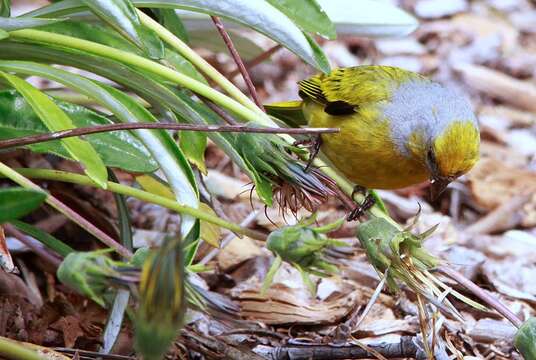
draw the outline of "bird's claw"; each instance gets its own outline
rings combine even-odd
[[[374,197],[370,194],[366,188],[358,185],[356,185],[352,192],[352,200],[355,194],[360,193],[366,196],[362,204],[353,209],[347,217],[347,221],[352,221],[356,220],[361,217],[371,208],[375,205],[375,201]]]
[[[295,146],[304,145],[310,148],[310,155],[305,168],[304,171],[307,172],[311,166],[312,163],[318,154],[320,150],[322,143],[322,139],[320,135],[320,134],[316,136],[315,137],[296,141],[293,145]]]

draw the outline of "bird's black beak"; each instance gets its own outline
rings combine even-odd
[[[448,178],[439,177],[431,180],[431,187],[430,192],[431,200],[435,202],[438,198],[443,192],[452,180]]]

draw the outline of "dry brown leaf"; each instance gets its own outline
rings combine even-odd
[[[320,301],[303,296],[299,297],[299,292],[282,284],[278,283],[273,285],[267,292],[265,296],[261,296],[256,290],[246,290],[237,295],[236,298],[240,304],[242,316],[269,324],[283,324],[312,325],[333,324],[339,321],[351,311],[356,301],[362,297],[360,291],[352,290],[349,284],[344,293],[340,293],[336,296],[332,296],[324,301]]]
[[[499,99],[505,102],[526,110],[532,111],[536,111],[536,86],[530,82],[519,80],[503,73],[483,66],[464,63],[455,65],[454,69],[460,73],[467,84],[471,87],[493,98]]]
[[[72,348],[74,347],[76,340],[80,337],[84,336],[84,332],[80,325],[80,319],[73,315],[68,315],[61,318],[53,324],[52,323],[51,327],[58,330],[62,332],[64,340],[65,347]]]

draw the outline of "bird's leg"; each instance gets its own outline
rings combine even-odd
[[[320,134],[316,136],[315,137],[297,141],[293,144],[294,146],[303,145],[307,146],[311,149],[309,150],[310,154],[308,161],[304,170],[306,172],[308,171],[312,163],[318,154],[320,150],[322,143],[322,139]]]
[[[347,217],[347,221],[353,221],[364,215],[367,210],[374,206],[375,200],[373,196],[369,193],[368,189],[360,185],[356,185],[353,190],[351,196],[354,200],[354,196],[358,193],[363,194],[365,197],[364,201],[350,212],[350,213]]]

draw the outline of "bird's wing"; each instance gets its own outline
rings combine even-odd
[[[362,66],[336,69],[328,74],[321,74],[299,82],[300,96],[305,99],[309,99],[325,106],[325,112],[332,115],[345,115],[353,113],[359,106],[366,104],[377,103],[388,100],[394,88],[398,87],[402,82],[413,79],[425,80],[419,75],[399,68],[384,66],[371,66]]]

